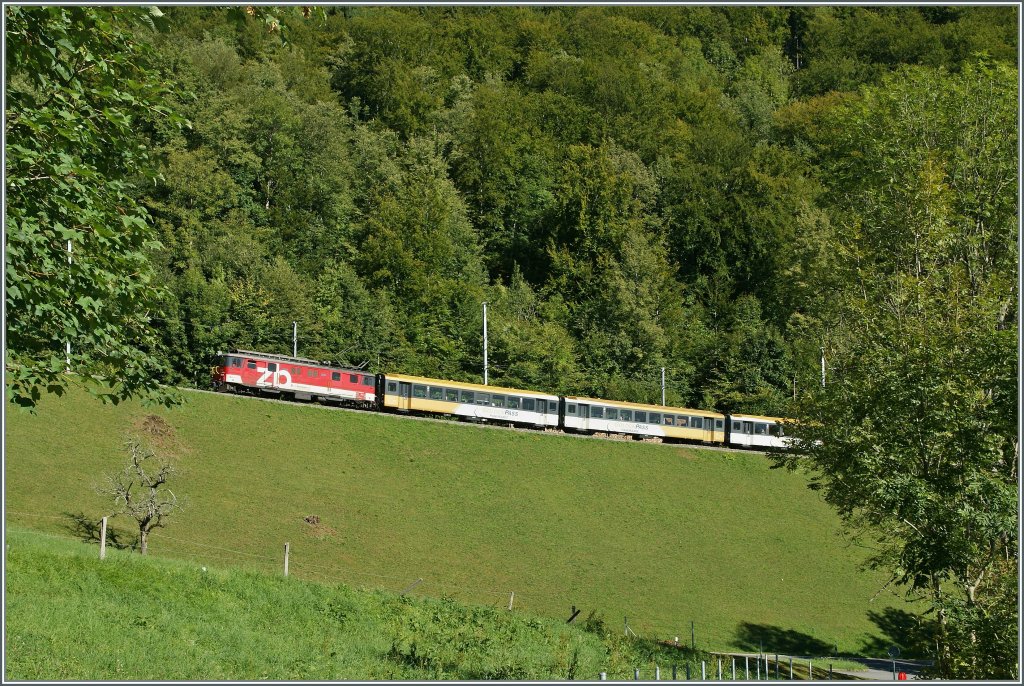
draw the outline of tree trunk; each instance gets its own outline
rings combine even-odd
[[[148,532],[145,528],[140,528],[140,554],[144,555],[147,554],[148,544]]]

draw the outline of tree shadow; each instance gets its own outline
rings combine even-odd
[[[741,622],[736,629],[736,643],[744,652],[762,652],[801,656],[805,655],[817,657],[835,654],[834,645],[801,632],[770,625]]]
[[[867,616],[881,631],[884,635],[873,637],[864,643],[863,652],[869,655],[886,655],[890,647],[894,645],[900,649],[902,657],[927,657],[931,655],[935,620],[924,617],[896,608],[886,608],[880,612],[870,611]]]
[[[68,519],[64,526],[70,533],[84,542],[99,544],[101,526],[99,521],[87,516],[81,512],[77,513],[63,512],[63,516]],[[107,545],[119,549],[135,549],[137,540],[123,541],[123,534],[119,534],[108,522],[106,533]]]

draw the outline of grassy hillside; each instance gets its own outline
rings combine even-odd
[[[275,572],[280,569],[284,541],[290,541],[292,575],[397,591],[423,578],[411,593],[505,607],[513,590],[515,608],[565,620],[573,605],[620,628],[625,615],[636,632],[688,641],[691,621],[696,622],[697,648],[757,650],[762,639],[767,650],[859,652],[885,639],[898,601],[884,594],[869,602],[885,579],[857,570],[864,554],[838,537],[838,520],[799,475],[770,470],[763,456],[516,432],[191,393],[184,407],[161,412],[188,449],[175,492],[188,496],[188,507],[150,541],[154,555]],[[108,508],[91,487],[124,461],[119,446],[123,434],[150,411],[135,405],[106,406],[79,394],[44,400],[37,417],[8,411],[6,465],[8,522],[65,535],[77,530],[71,514],[97,520]],[[131,540],[128,522],[113,520],[112,527],[121,540]],[[303,520],[309,514],[321,518],[315,528]]]
[[[653,674],[653,665],[693,663],[708,656],[567,625],[559,620],[542,620],[485,606],[465,607],[451,601],[408,598],[385,592],[360,592],[340,584],[329,585],[238,570],[227,570],[115,551],[102,563],[92,547],[18,529],[8,535],[7,568],[7,679],[237,680],[242,679],[595,679],[601,670],[624,679],[636,667]]]

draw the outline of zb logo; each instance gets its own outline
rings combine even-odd
[[[257,381],[257,385],[267,385],[286,386],[290,384],[292,379],[289,372],[282,368],[274,371],[268,369],[258,370],[263,372]]]

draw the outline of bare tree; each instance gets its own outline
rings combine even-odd
[[[124,514],[133,518],[138,526],[140,554],[147,554],[149,532],[164,525],[165,520],[172,512],[181,508],[176,495],[167,486],[168,479],[177,471],[170,457],[159,455],[138,437],[130,436],[124,443],[129,456],[126,466],[121,472],[107,476],[105,484],[97,489],[99,493],[113,498],[117,509],[113,515]]]

